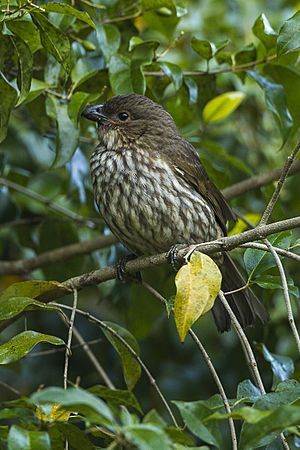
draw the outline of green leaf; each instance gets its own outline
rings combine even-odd
[[[7,440],[8,450],[51,450],[51,443],[50,438],[47,432],[43,431],[31,431],[23,429],[15,425],[12,425],[9,432]]]
[[[251,381],[247,379],[239,383],[237,390],[237,400],[239,400],[243,399],[249,401],[254,402],[259,398],[262,396],[262,395],[258,387],[255,386]]]
[[[89,392],[113,404],[126,406],[127,407],[132,407],[142,413],[142,409],[133,393],[127,390],[113,389],[109,389],[108,387],[100,385],[96,385],[90,388],[89,387]]]
[[[276,45],[277,39],[277,34],[272,27],[269,22],[265,14],[261,14],[256,20],[252,28],[252,30],[254,34],[263,44],[267,50],[272,48]]]
[[[250,248],[245,251],[244,256],[244,263],[250,279],[253,278],[254,275],[263,273],[270,268],[276,266],[273,256],[268,252],[256,249],[250,249]],[[283,248],[284,249],[288,249],[291,242],[292,236],[291,231],[284,231],[268,238],[271,244],[275,247]]]
[[[40,333],[33,331],[25,331],[15,336],[9,341],[5,343],[0,346],[0,364],[9,364],[14,362],[22,358],[27,354],[38,344],[42,342],[47,342],[54,345],[63,345],[65,344],[63,340],[55,336]]]
[[[273,379],[273,387],[275,387],[278,383],[286,380],[291,377],[295,369],[293,360],[289,357],[276,354],[270,352],[264,344],[260,344],[259,347],[263,354],[265,360],[270,363],[272,370],[274,378]]]
[[[248,71],[248,73],[259,85],[263,90],[265,94],[265,98],[266,104],[269,110],[273,113],[278,124],[280,129],[281,134],[283,138],[283,142],[286,141],[290,133],[290,131],[293,126],[293,120],[287,105],[286,101],[286,97],[283,86],[275,83],[266,78],[254,71]]]
[[[10,31],[11,31],[25,42],[30,49],[33,54],[42,47],[40,39],[39,29],[31,21],[22,19],[17,19],[19,20],[15,20],[7,22],[7,25]]]
[[[191,41],[191,45],[193,49],[197,54],[203,58],[208,61],[213,58],[216,48],[214,44],[213,44],[209,41],[205,39],[199,39],[195,37],[193,37]]]
[[[31,81],[31,86],[30,91],[27,96],[23,101],[22,104],[27,104],[34,100],[46,90],[50,86],[46,83],[44,83],[44,82],[37,79],[32,78]]]
[[[66,390],[56,387],[51,387],[35,393],[31,396],[31,400],[37,405],[41,405],[51,403],[59,403],[63,409],[79,413],[92,423],[96,423],[110,426],[114,424],[114,418],[110,409],[102,400],[88,392],[80,388],[70,388]]]
[[[183,74],[181,69],[178,65],[171,63],[167,62],[164,62],[160,63],[160,66],[163,71],[173,82],[176,90],[179,90],[182,85],[183,79]]]
[[[292,17],[285,21],[279,32],[277,43],[277,51],[279,56],[283,55],[296,50],[300,49],[300,11],[297,11]]]
[[[75,127],[78,127],[78,122],[81,116],[82,111],[83,111],[87,104],[93,103],[97,101],[101,95],[97,94],[92,94],[84,92],[77,91],[72,97],[71,101],[68,105],[68,114],[70,118],[73,122]]]
[[[136,45],[133,49],[131,53],[131,80],[134,93],[135,92],[144,95],[146,88],[146,83],[145,78],[143,72],[143,67],[152,63],[156,50],[159,45],[159,41],[144,41],[143,43]]]
[[[127,440],[140,450],[171,450],[172,446],[171,442],[167,434],[159,427],[153,425],[147,424],[139,424],[123,427],[123,432]]]
[[[36,298],[41,294],[51,289],[60,285],[61,284],[55,281],[49,281],[31,280],[29,281],[18,282],[11,285],[3,291],[1,292],[0,297],[0,302],[3,302],[12,297],[25,297]]]
[[[55,112],[57,125],[58,134],[56,142],[56,156],[52,166],[54,168],[62,167],[70,160],[74,153],[77,147],[78,143],[79,133],[79,128],[76,129],[68,114],[68,104],[62,103],[56,98],[52,96],[48,96],[48,99]]]
[[[198,86],[196,82],[193,78],[185,76],[184,79],[184,83],[186,86],[188,90],[189,94],[189,100],[190,104],[196,104],[198,99]]]
[[[110,83],[112,90],[115,95],[119,95],[132,93],[133,89],[131,79],[131,69],[130,60],[124,56],[119,54],[112,57],[109,63],[109,77]]]
[[[81,11],[65,3],[52,2],[46,3],[48,4],[43,5],[43,9],[48,12],[52,12],[69,16],[73,16],[82,21],[86,23],[95,29],[96,27],[94,23],[90,17],[87,12]]]
[[[173,0],[142,0],[142,7],[144,11],[154,10],[158,10],[160,8],[167,8],[171,10],[171,12],[174,8],[174,4]]]
[[[16,36],[10,36],[18,58],[19,69],[18,80],[18,86],[20,91],[20,95],[18,101],[16,105],[17,106],[23,103],[27,96],[30,90],[32,73],[33,65],[33,57],[31,52],[28,46],[23,40]]]
[[[109,62],[112,56],[114,56],[118,52],[120,45],[121,41],[121,37],[120,32],[116,26],[109,24],[106,24],[97,26],[97,38],[99,42],[100,47],[102,51],[106,61]]]
[[[71,72],[71,76],[73,84],[73,89],[74,91],[77,87],[97,74],[98,71],[104,68],[103,63],[101,58],[94,59],[87,57],[79,58]]]
[[[120,357],[123,368],[123,372],[125,380],[129,390],[132,390],[139,379],[141,374],[141,368],[139,364],[134,357],[122,342],[111,333],[103,328],[102,331],[118,353]],[[139,355],[140,351],[139,346],[135,338],[129,331],[114,323],[108,322],[103,322],[106,324],[116,332],[132,347],[135,352]]]
[[[67,440],[69,445],[72,449],[81,450],[95,450],[95,446],[91,442],[86,436],[84,431],[83,431],[76,426],[70,423],[64,423],[60,422],[59,424],[57,421],[56,426],[58,430],[62,433]]]
[[[70,50],[71,52],[70,42],[67,36],[64,34],[47,19],[43,14],[36,12],[30,14],[33,21],[40,31],[41,42],[45,49],[54,56],[54,57],[64,68],[68,73],[70,69]]]
[[[3,300],[0,299],[0,320],[6,320],[16,316],[25,310],[31,310],[39,308],[48,310],[59,311],[57,307],[43,303],[28,297],[11,297],[11,298]]]
[[[175,404],[179,410],[185,424],[190,431],[205,442],[218,448],[220,448],[217,440],[215,436],[212,432],[207,426],[203,424],[203,420],[212,414],[213,410],[204,405],[202,401],[190,402],[174,401]]]
[[[0,106],[1,104],[0,113],[0,143],[5,139],[7,134],[7,130],[10,114],[16,102],[17,98],[17,93],[15,89],[10,85],[0,72]]]
[[[228,92],[220,95],[214,98],[208,102],[205,106],[203,110],[203,118],[206,123],[211,123],[225,118],[231,114],[241,103],[245,96],[242,92],[234,91],[232,92]]]
[[[176,326],[181,341],[183,342],[189,329],[196,320],[210,310],[213,306],[215,300],[220,290],[222,277],[221,273],[217,265],[209,256],[196,251],[192,255],[189,262],[180,268],[175,278],[176,290],[176,294],[174,308],[174,314]]]

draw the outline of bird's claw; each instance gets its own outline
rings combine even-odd
[[[180,244],[174,244],[170,249],[167,254],[167,260],[171,265],[175,272],[176,271],[177,272],[180,268],[182,265],[182,259],[178,260],[178,251],[182,248],[186,247],[186,245]]]
[[[132,273],[133,274],[128,274],[126,270],[126,266],[127,262],[132,260],[136,258],[136,255],[132,254],[127,254],[129,255],[123,255],[120,259],[115,267],[116,274],[116,278],[120,281],[124,283],[124,282],[133,281],[140,283],[142,281],[142,277],[140,272]]]

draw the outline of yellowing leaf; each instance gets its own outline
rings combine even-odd
[[[71,412],[66,410],[62,409],[60,404],[52,403],[53,404],[48,404],[40,406],[37,407],[35,414],[38,419],[43,422],[67,422],[69,419]]]
[[[177,290],[175,299],[174,312],[176,326],[182,343],[189,329],[196,320],[211,309],[220,290],[222,277],[219,269],[215,262],[207,255],[199,252],[194,252],[191,257],[190,261],[179,270],[175,278],[175,282]]]
[[[236,91],[229,92],[220,95],[214,98],[208,102],[205,106],[203,110],[203,118],[206,123],[211,123],[225,118],[233,112],[240,104],[244,98],[246,94]]]

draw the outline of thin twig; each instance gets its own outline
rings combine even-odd
[[[76,311],[78,299],[78,293],[76,287],[73,292],[74,297],[73,298],[73,305],[71,309],[71,314],[69,322],[69,326],[68,337],[67,345],[65,353],[65,359],[64,370],[63,381],[64,389],[67,389],[68,371],[69,364],[69,360],[71,355],[71,347],[74,323]]]
[[[147,376],[150,383],[156,391],[162,402],[166,408],[175,426],[178,427],[177,422],[167,401],[159,388],[155,379],[145,364],[140,357],[125,339],[117,332],[104,322],[92,315],[88,312],[81,310],[77,308],[75,312],[87,318],[91,322],[97,324],[101,328],[107,331],[111,334],[120,342],[121,342],[138,363],[141,367]],[[53,302],[52,304],[58,307],[63,309],[72,310],[73,308],[66,305]]]
[[[75,337],[79,342],[83,349],[86,353],[88,357],[91,361],[101,378],[106,385],[108,387],[111,389],[115,389],[115,387],[108,375],[104,369],[101,365],[93,352],[90,347],[88,342],[85,341],[82,336],[79,332],[76,327],[73,327],[73,333]]]
[[[24,195],[37,201],[42,204],[49,209],[59,213],[71,219],[76,222],[84,224],[90,228],[96,228],[98,225],[103,223],[102,220],[95,218],[85,218],[59,205],[45,197],[27,188],[16,183],[6,179],[0,176],[0,184],[17,191]]]
[[[273,256],[279,271],[285,301],[287,312],[288,321],[294,337],[295,339],[299,355],[300,355],[300,339],[298,331],[295,322],[292,309],[287,280],[283,266],[283,265],[274,247],[270,243],[266,238],[264,241],[266,245],[269,249]]]
[[[231,413],[231,410],[228,399],[221,381],[208,353],[198,337],[195,332],[190,328],[188,332],[192,338],[202,354],[207,364],[219,391],[224,404],[225,409],[227,413]],[[145,281],[142,281],[142,285],[157,299],[163,304],[167,306],[167,301],[158,291]],[[232,442],[232,449],[237,450],[237,440],[233,418],[229,418],[229,424]]]
[[[278,199],[292,165],[300,149],[300,142],[298,142],[290,156],[287,159],[278,182],[275,190],[262,216],[258,226],[264,225],[268,222],[269,218]]]
[[[298,255],[290,251],[276,247],[273,247],[277,254],[294,260],[298,262],[300,262],[300,255]],[[264,251],[271,252],[271,250],[264,244],[256,242],[251,242],[244,244],[240,245],[240,247],[245,248],[251,248],[258,249]]]

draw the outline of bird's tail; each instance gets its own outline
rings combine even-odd
[[[258,317],[263,322],[268,320],[269,316],[265,308],[250,288],[248,288],[226,296],[228,302],[239,322],[244,329],[249,326],[253,326]],[[245,281],[232,260],[225,252],[224,254],[224,259],[220,268],[223,276],[222,283],[222,290],[225,292],[233,291],[245,285]],[[220,299],[221,298],[217,298],[212,311],[215,322],[218,330],[222,332],[230,330],[231,324],[231,320]]]

